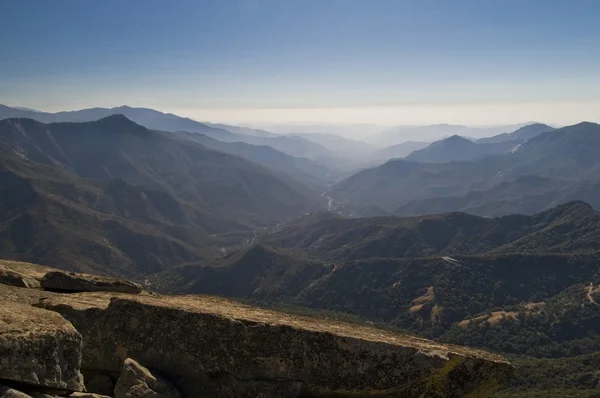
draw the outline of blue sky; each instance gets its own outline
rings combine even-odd
[[[151,107],[206,120],[248,122],[332,121],[398,123],[455,122],[480,124],[554,118],[553,123],[600,118],[600,1],[594,0],[286,0],[142,1],[0,0],[0,103],[52,111],[90,107],[127,105]]]

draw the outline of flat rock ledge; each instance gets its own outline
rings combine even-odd
[[[40,281],[41,287],[46,290],[62,292],[85,292],[106,291],[135,294],[142,292],[142,286],[137,283],[118,278],[109,277],[78,273],[57,271],[46,273]]]
[[[436,343],[428,340],[389,332],[369,327],[295,316],[245,305],[225,299],[207,296],[116,295],[105,293],[79,293],[66,295],[58,294],[40,299],[39,306],[59,313],[71,322],[83,337],[82,369],[116,373],[121,372],[126,359],[131,358],[175,385],[185,397],[416,397],[486,397],[508,381],[515,369],[503,357],[478,350]]]

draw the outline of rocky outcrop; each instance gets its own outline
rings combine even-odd
[[[0,385],[0,398],[31,398],[31,396],[10,387]]]
[[[47,272],[41,280],[41,287],[46,290],[62,292],[84,292],[107,291],[124,293],[137,294],[141,292],[142,288],[140,284],[122,279],[118,278],[109,277],[85,274],[59,271]]]
[[[0,284],[4,284],[28,288],[40,288],[40,282],[39,282],[46,272],[55,270],[47,267],[23,262],[4,260],[0,260]]]
[[[199,397],[312,396],[347,396],[376,395],[392,397],[451,397],[484,396],[504,384],[511,376],[513,368],[504,358],[484,352],[461,347],[444,345],[419,338],[392,333],[368,327],[299,317],[248,306],[224,299],[206,296],[171,297],[143,295],[121,295],[117,297],[104,293],[83,293],[71,295],[56,295],[41,301],[40,307],[58,312],[71,321],[82,334],[84,341],[83,368],[119,372],[127,358],[133,358],[145,366],[164,374],[179,387],[185,397]]]
[[[20,274],[11,270],[5,269],[0,266],[0,283],[19,287],[31,288],[40,287],[39,283],[34,279],[27,278]]]
[[[90,393],[80,392],[68,393],[70,394],[64,396],[56,395],[52,395],[44,393],[38,392],[30,392],[26,393],[17,389],[5,386],[0,385],[0,398],[66,398],[64,397],[73,398],[112,398],[109,396],[107,396]]]
[[[128,288],[137,284],[117,283],[113,279],[51,271],[33,266],[21,270],[14,266],[8,270],[43,283],[42,287],[54,286],[51,291],[11,286],[0,284],[0,385],[0,398],[57,398],[67,396],[74,398],[273,397],[377,396],[386,397],[486,397],[505,383],[513,372],[512,366],[502,357],[469,348],[439,344],[431,341],[363,326],[296,316],[250,306],[225,299],[207,296],[160,296],[134,288],[135,294],[112,292],[92,292],[72,293],[77,289]],[[88,392],[84,392],[82,373],[86,378]]]
[[[70,323],[58,314],[27,305],[4,300],[0,302],[0,379],[21,383],[30,384],[50,389],[73,391],[83,391],[83,379],[80,372],[82,341],[81,336]]]
[[[158,376],[153,375],[150,371],[132,359],[128,358],[124,362],[121,374],[114,391],[115,398],[181,398],[179,391],[169,382]]]

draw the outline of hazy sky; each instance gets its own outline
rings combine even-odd
[[[600,121],[600,1],[594,0],[227,0],[202,1],[126,0],[80,1],[0,0],[0,103],[52,111],[127,104],[148,107],[205,120],[231,122],[306,122],[406,124],[435,123],[491,124],[537,120],[561,125],[585,119]]]

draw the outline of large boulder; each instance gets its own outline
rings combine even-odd
[[[83,293],[72,295],[56,295],[43,300],[40,305],[59,312],[73,323],[84,337],[83,368],[121,371],[124,359],[132,358],[168,377],[188,397],[258,397],[326,396],[364,396],[376,394],[389,397],[448,397],[485,396],[503,385],[513,373],[513,367],[502,357],[474,349],[440,344],[427,340],[368,327],[294,316],[249,306],[220,298],[204,296],[167,297],[146,295],[121,295],[117,297],[100,293]]]
[[[80,373],[82,338],[72,325],[57,313],[33,307],[29,305],[6,300],[0,302],[0,379],[51,389],[66,391],[83,391],[83,379]]]
[[[45,274],[41,281],[42,288],[52,291],[65,292],[88,292],[105,291],[127,293],[136,294],[142,292],[142,286],[137,283],[118,278],[93,275],[77,273],[57,271],[53,271]]]
[[[169,382],[158,376],[154,375],[147,369],[129,357],[124,362],[123,368],[120,377],[117,382],[114,392],[115,398],[181,398],[179,391]]]

